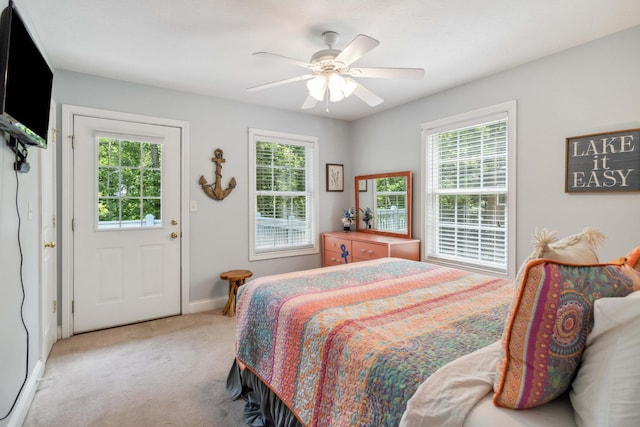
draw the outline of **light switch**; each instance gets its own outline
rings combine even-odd
[[[196,200],[191,200],[190,203],[190,211],[194,212],[197,211],[198,211],[198,201]]]

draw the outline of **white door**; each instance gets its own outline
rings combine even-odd
[[[53,345],[57,339],[57,245],[56,192],[56,137],[50,129],[48,141],[48,147],[44,150],[39,150],[40,156],[40,174],[41,236],[42,243],[41,256],[42,263],[41,268],[42,333],[41,360],[46,361]],[[52,101],[50,120],[51,124],[55,123],[55,103]]]
[[[180,243],[181,230],[180,221],[180,169],[181,137],[180,128],[176,127],[76,115],[73,119],[74,162],[73,229],[74,264],[73,271],[73,331],[77,333],[178,314],[181,308]]]

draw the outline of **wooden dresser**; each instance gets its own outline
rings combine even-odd
[[[420,241],[418,240],[387,236],[358,232],[328,232],[322,234],[322,267],[346,263],[342,255],[342,244],[349,253],[347,258],[349,263],[385,257],[396,257],[419,261]]]

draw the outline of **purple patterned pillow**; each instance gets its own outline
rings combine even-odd
[[[533,260],[527,265],[522,285],[518,290],[518,294],[509,314],[503,336],[503,357],[498,364],[496,382],[494,386],[494,403],[499,406],[517,409],[531,408],[550,401],[564,393],[569,387],[577,371],[585,346],[587,336],[593,327],[593,302],[600,297],[624,297],[635,289],[640,289],[640,273],[624,262],[624,258],[617,263],[582,266],[563,264],[546,260]]]

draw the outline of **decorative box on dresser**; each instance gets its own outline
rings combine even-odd
[[[323,252],[322,263],[323,267],[346,263],[344,262],[342,244],[348,253],[347,259],[349,263],[385,257],[396,257],[419,261],[419,250],[420,241],[418,240],[359,232],[328,232],[322,234],[322,248]]]

